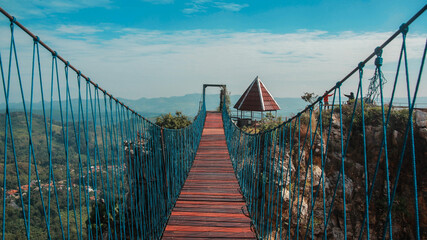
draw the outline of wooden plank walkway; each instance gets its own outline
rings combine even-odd
[[[199,148],[192,168],[170,217],[168,224],[163,235],[163,239],[256,239],[255,235],[250,228],[250,219],[243,214],[241,208],[246,205],[239,191],[239,186],[230,161],[224,133],[221,113],[208,112]]]

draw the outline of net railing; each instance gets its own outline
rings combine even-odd
[[[427,140],[426,129],[427,109],[415,109],[418,94],[425,79],[422,75],[426,54],[427,42],[425,36],[419,51],[410,52],[417,55],[408,59],[408,27],[426,10],[427,4],[412,18],[346,76],[328,91],[303,110],[277,127],[257,134],[250,134],[237,127],[224,107],[223,112],[224,128],[231,160],[244,197],[247,204],[247,211],[252,220],[253,228],[259,239],[425,239],[427,235],[425,206],[426,192],[426,179],[424,175],[427,155],[426,148]],[[378,99],[369,104],[366,95],[369,84],[370,76],[364,76],[364,70],[368,68],[373,68],[378,78]],[[383,64],[382,53],[396,50],[388,47],[389,43],[401,41],[397,59],[388,62],[388,68],[393,63],[394,71],[382,74]],[[344,103],[342,87],[347,84],[354,87],[355,97]],[[393,107],[397,92],[402,92],[406,100],[406,106]],[[386,74],[392,87],[387,92],[382,81]]]
[[[204,104],[190,126],[182,129],[164,129],[143,117],[103,89],[54,51],[6,12],[0,8],[6,18],[0,19],[1,29],[0,68],[2,85],[0,105],[0,186],[1,202],[0,233],[3,239],[159,239],[162,234],[196,154],[203,127],[206,112]]]

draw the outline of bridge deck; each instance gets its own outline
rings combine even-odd
[[[217,113],[208,112],[200,144],[194,163],[175,207],[172,212],[167,226],[162,239],[256,239],[255,235],[250,228],[250,219],[243,214],[241,208],[246,205],[239,191],[239,186],[232,167],[225,139],[221,114]]]

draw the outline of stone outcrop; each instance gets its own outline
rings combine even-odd
[[[334,112],[329,142],[326,142],[328,126],[324,126],[322,145],[318,134],[314,139],[313,148],[311,154],[308,147],[301,146],[301,152],[295,147],[292,152],[291,169],[291,176],[287,175],[290,157],[289,153],[282,161],[279,155],[271,156],[272,160],[284,164],[278,164],[270,173],[266,171],[267,179],[273,178],[277,179],[278,174],[283,173],[283,180],[275,180],[275,191],[281,193],[279,199],[274,199],[273,203],[280,201],[283,205],[281,214],[282,230],[282,235],[285,236],[288,222],[291,222],[291,229],[295,229],[299,220],[299,232],[292,232],[291,235],[298,234],[303,237],[308,229],[307,225],[311,226],[311,204],[315,201],[313,212],[313,235],[315,239],[321,238],[324,233],[323,197],[325,199],[326,217],[332,202],[333,204],[327,228],[328,239],[344,239],[344,210],[346,215],[347,238],[357,240],[363,228],[363,236],[366,237],[366,224],[364,220],[366,202],[365,195],[365,180],[370,188],[374,184],[369,207],[369,223],[371,239],[382,238],[387,211],[387,174],[384,150],[379,154],[383,141],[383,129],[381,124],[375,124],[367,121],[365,130],[367,169],[368,178],[365,174],[362,129],[359,121],[353,124],[352,133],[348,136],[349,124],[343,126],[343,141],[344,147],[349,136],[349,147],[344,157],[345,175],[345,193],[346,209],[343,208],[344,201],[342,184],[341,131],[339,115]],[[415,221],[412,157],[410,144],[407,144],[403,157],[402,165],[392,210],[392,223],[393,239],[415,239]],[[426,177],[422,175],[427,169],[427,113],[416,110],[413,115],[413,120],[418,186],[418,195],[420,223],[422,238],[427,240],[426,193]],[[391,193],[396,178],[405,135],[407,118],[402,110],[396,110],[391,117],[387,133],[388,174],[390,183],[389,189]],[[324,192],[323,196],[321,146],[328,146],[328,151],[323,153],[324,159]],[[304,139],[307,128],[302,127],[300,139]],[[278,233],[274,231],[268,235],[272,240]],[[289,214],[289,204],[292,204],[291,214]],[[311,240],[311,228],[307,237]],[[294,143],[298,140],[295,135]],[[313,159],[313,166],[309,160]],[[292,184],[288,183],[292,178]],[[293,218],[289,221],[289,215]]]

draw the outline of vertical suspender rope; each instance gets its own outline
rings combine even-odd
[[[3,206],[2,213],[2,240],[5,240],[5,231],[6,211],[6,198],[7,188],[6,184],[7,164],[7,146],[8,140],[7,135],[7,127],[9,123],[9,112],[8,95],[6,89],[5,79],[3,69],[3,65],[1,55],[1,51],[0,54],[0,71],[2,80],[4,95],[5,93],[6,110],[5,119],[4,140],[4,151],[3,172],[3,201],[2,208]]]
[[[224,119],[224,127],[229,150],[232,157],[232,163],[251,213],[256,232],[260,238],[266,237],[276,229],[275,238],[282,228],[281,224],[274,229],[274,213],[270,210],[279,204],[271,195],[281,192],[280,185],[276,188],[272,181],[279,173],[272,170],[278,167],[276,161],[276,144],[282,147],[281,141],[275,142],[278,131],[287,124],[295,125],[293,130],[298,130],[299,137],[294,138],[290,130],[289,137],[289,178],[293,185],[289,184],[291,188],[289,192],[289,210],[287,238],[299,238],[299,232],[300,216],[304,201],[306,186],[309,175],[308,171],[310,167],[310,211],[309,222],[306,227],[305,239],[311,231],[311,238],[314,238],[314,228],[317,227],[314,217],[317,197],[321,194],[323,207],[323,238],[327,240],[327,233],[328,223],[331,217],[338,190],[340,183],[342,188],[338,201],[343,200],[342,225],[344,238],[347,238],[348,229],[347,222],[347,213],[352,210],[347,209],[346,190],[348,191],[348,177],[345,172],[347,151],[354,142],[350,143],[352,135],[356,114],[361,114],[361,121],[363,144],[362,155],[365,191],[365,207],[362,214],[363,218],[359,239],[363,236],[364,226],[366,222],[366,236],[370,240],[369,207],[379,168],[379,164],[384,150],[387,196],[387,214],[384,229],[383,239],[386,238],[387,229],[392,240],[392,232],[391,211],[397,187],[400,170],[400,161],[391,186],[389,177],[387,140],[386,133],[391,116],[392,106],[396,83],[393,88],[387,116],[384,109],[383,78],[381,71],[382,60],[378,51],[383,49],[390,41],[400,34],[405,38],[405,28],[409,24],[404,24],[402,28],[364,61],[352,72],[325,94],[334,91],[333,103],[338,100],[339,124],[334,117],[334,103],[330,111],[329,124],[324,124],[322,111],[323,107],[323,96],[303,111],[274,130],[254,135],[244,135],[243,141],[239,136],[241,132],[236,127],[229,123],[230,119]],[[376,69],[380,84],[383,137],[371,183],[369,186],[365,124],[365,111],[362,86],[363,66],[371,59],[377,54]],[[411,99],[409,84],[409,72],[407,66],[405,44],[400,54],[405,54],[405,64],[409,113],[406,131],[399,161],[403,159],[409,136],[411,145],[410,152],[412,161],[415,204],[416,231],[417,239],[419,234],[416,167],[415,154],[415,142],[413,130],[412,115],[416,95]],[[339,127],[339,133],[335,135],[339,136],[340,153],[340,169],[334,181],[331,198],[326,200],[326,165],[328,161],[328,153],[331,136],[331,129],[333,120]],[[355,100],[347,104],[353,107],[350,123],[344,113],[348,107],[343,105],[341,99],[341,84],[359,70],[359,82]],[[315,131],[309,122],[308,131],[302,144],[301,140],[302,132],[301,114],[310,112],[310,118],[316,103],[319,107],[319,118]],[[315,191],[314,174],[314,143],[320,142],[321,174]],[[250,149],[254,156],[249,162],[252,167],[252,176],[248,181],[245,169],[247,154]],[[290,172],[293,155],[298,155],[298,166],[294,173]],[[301,176],[303,164],[306,164],[305,178]],[[249,183],[250,194],[246,197],[246,183]],[[293,208],[295,198],[297,211],[294,215]],[[303,187],[300,195],[300,184],[303,179]],[[323,128],[328,132],[325,140]],[[310,145],[308,150],[305,146],[308,140]],[[292,150],[298,150],[298,154],[292,154]],[[289,232],[296,226],[294,233]],[[420,68],[420,80],[423,67]],[[426,10],[426,5],[419,14]],[[361,105],[358,110],[359,99]],[[230,117],[223,113],[223,117]],[[344,124],[350,124],[344,128]],[[422,66],[425,62],[423,57]],[[327,201],[329,206],[326,210]],[[351,231],[355,230],[353,225]]]
[[[398,181],[407,143],[408,135],[411,134],[411,157],[413,165],[413,170],[414,192],[414,196],[417,197],[417,182],[416,178],[415,155],[415,150],[413,135],[413,129],[412,116],[416,97],[417,97],[418,90],[424,63],[427,46],[427,41],[426,43],[423,56],[418,79],[415,89],[412,104],[410,100],[409,83],[409,76],[407,68],[407,64],[405,44],[405,35],[402,48],[404,52],[405,56],[405,71],[407,87],[409,113],[404,136],[404,142],[400,156],[395,181],[392,192],[391,197],[391,203],[388,207],[387,212],[387,216],[390,217],[391,213],[392,205],[396,192]],[[418,204],[418,200],[419,199],[415,198],[414,203],[415,210],[416,230],[417,239],[420,239],[419,227]],[[384,240],[386,235],[387,229],[387,221],[384,226],[383,238]]]
[[[340,135],[341,155],[341,168],[342,180],[342,184],[343,194],[342,192],[343,198],[343,218],[344,224],[343,222],[344,228],[344,239],[346,240],[347,238],[347,231],[346,208],[345,189],[346,185],[345,180],[345,173],[344,168],[345,170],[344,161],[345,156],[344,152],[343,137],[344,133],[343,132],[342,113],[341,94],[341,84],[340,84],[336,87],[338,87],[339,107],[340,123]]]
[[[276,231],[275,238],[276,240],[279,235],[281,238],[282,234],[281,230],[282,228],[282,200],[284,183],[283,178],[283,173],[284,161],[286,149],[286,140],[285,142],[286,130],[287,129],[286,125],[284,125],[280,128],[279,135],[279,148],[278,161],[278,167],[280,164],[280,174],[278,174],[277,183],[276,207],[276,217],[275,221],[276,223],[275,227]],[[280,222],[280,229],[279,226],[279,220]],[[280,208],[279,206],[280,203]]]
[[[324,169],[326,161],[326,153],[324,152],[323,133],[323,111],[322,113],[323,105],[323,98],[319,96],[319,107],[320,137],[320,145],[321,145],[320,149],[321,155],[321,174],[320,178],[322,182],[322,191],[323,215],[324,231],[324,235],[326,235],[327,226],[326,223],[326,209],[325,194],[326,196],[325,189],[325,184],[324,175],[325,169]],[[331,121],[330,124],[332,123]]]
[[[284,239],[290,239],[291,237],[291,229],[292,209],[293,198],[292,193],[292,184],[291,186],[292,180],[292,175],[291,171],[292,167],[292,155],[294,147],[293,146],[293,141],[296,133],[297,125],[297,119],[294,120],[294,124],[293,131],[292,130],[292,122],[289,123],[290,130],[289,133],[289,144],[290,148],[289,153],[288,167],[288,171],[287,175],[289,176],[289,184],[288,191],[289,195],[288,202],[288,214],[289,212],[288,221],[288,227],[286,233],[286,238]]]
[[[18,196],[18,211],[22,217],[25,230],[21,234],[30,240],[32,231],[36,231],[34,218],[39,214],[31,206],[32,202],[41,201],[42,209],[47,238],[69,238],[75,231],[77,239],[110,239],[139,238],[143,239],[160,238],[164,230],[167,219],[191,168],[200,139],[205,115],[205,102],[191,126],[178,130],[164,130],[139,115],[106,92],[76,69],[0,8],[1,12],[10,19],[10,38],[9,59],[6,78],[0,54],[0,67],[6,106],[4,137],[2,240],[8,236],[7,191],[15,182],[7,182],[7,161],[14,161]],[[361,102],[363,148],[365,205],[359,239],[363,238],[366,222],[366,238],[370,238],[369,206],[373,195],[381,160],[384,155],[387,201],[387,210],[381,238],[392,238],[392,210],[405,154],[411,161],[413,174],[415,233],[417,239],[421,238],[420,232],[416,160],[413,114],[424,64],[427,44],[424,49],[419,75],[412,98],[410,87],[406,42],[407,26],[427,9],[427,4],[397,32],[347,76],[328,92],[334,91],[334,102],[338,93],[339,111],[341,163],[327,214],[325,195],[325,170],[334,111],[334,103],[330,114],[328,135],[324,144],[322,115],[323,99],[320,98],[296,116],[276,128],[260,134],[247,134],[236,128],[227,112],[223,111],[224,130],[232,164],[247,203],[248,212],[258,237],[282,237],[282,210],[284,203],[283,194],[289,189],[289,211],[286,238],[300,238],[300,224],[306,222],[305,238],[314,237],[316,201],[322,186],[323,206],[323,238],[327,239],[327,231],[339,185],[342,184],[344,238],[347,238],[347,217],[345,159],[349,145],[359,97]],[[365,111],[362,86],[363,66],[376,55],[376,74],[379,78],[382,124],[382,140],[372,178],[369,185],[365,123]],[[389,159],[392,155],[387,146],[387,133],[402,57],[404,62],[409,113],[395,175],[390,175]],[[381,50],[401,32],[403,39],[395,80],[387,114],[385,110]],[[35,130],[33,108],[36,69],[39,75],[43,124],[46,147],[41,149],[47,154],[43,163],[48,162],[47,189],[42,191],[41,178],[35,149],[39,151],[33,137]],[[14,30],[15,24],[33,38],[29,114],[24,92],[26,84],[22,81]],[[22,158],[18,143],[19,130],[15,130],[10,104],[15,67],[25,120],[28,140],[28,158]],[[344,128],[343,107],[341,101],[341,84],[359,70],[359,83],[349,127]],[[50,68],[50,102],[45,102],[39,44],[52,54]],[[321,175],[315,192],[313,148],[320,140]],[[69,81],[69,68],[77,74],[77,119],[75,119]],[[65,64],[65,115],[62,105],[60,77],[57,60]],[[319,119],[313,132],[312,117],[316,103],[319,107]],[[305,197],[310,199],[308,222],[302,213]],[[306,123],[301,118],[304,113],[311,114],[304,138],[303,127]],[[58,131],[62,134],[63,154],[58,148],[56,143]],[[61,176],[60,159],[64,154],[66,165],[65,176]],[[40,200],[31,191],[34,179],[38,184]],[[21,170],[21,159],[28,159],[28,174]],[[66,204],[60,195],[63,181],[66,182]],[[104,92],[104,108],[101,109],[99,91]],[[78,196],[74,196],[74,182],[78,182]],[[310,175],[310,194],[306,193],[307,180]],[[60,113],[60,125],[55,121],[56,111]],[[81,77],[86,81],[82,96]],[[298,166],[292,173],[292,159]],[[287,159],[288,167],[285,175],[283,167]],[[21,180],[28,183],[28,189],[21,185]],[[293,207],[296,198],[296,213]],[[78,172],[72,173],[75,167]],[[66,234],[64,227],[66,221]]]
[[[310,160],[311,178],[310,176],[311,183],[310,187],[311,205],[311,211],[310,215],[313,216],[314,203],[313,194],[313,151],[313,146],[314,142],[312,134],[312,125],[311,122],[309,126],[310,138],[310,157],[309,155]],[[311,217],[311,239],[314,239],[314,217]],[[313,109],[311,106],[309,113],[311,119],[312,113],[313,115]],[[317,126],[315,132],[316,133],[317,131]]]
[[[297,119],[298,119],[298,145],[297,149],[298,163],[297,177],[297,181],[294,185],[294,189],[293,198],[294,200],[295,194],[295,190],[297,193],[296,197],[297,199],[297,209],[299,209],[300,199],[300,194],[299,196],[300,190],[300,175],[301,157],[302,153],[301,148],[301,114],[300,114]],[[299,212],[298,212],[296,217],[297,225],[295,229],[296,237],[297,240],[298,240],[299,234]]]
[[[12,122],[9,111],[7,117],[8,117],[9,127],[11,139],[13,153],[16,172],[18,187],[19,191],[19,195],[23,217],[24,219],[24,223],[27,239],[29,239],[29,230],[27,222],[25,207],[23,200],[23,196],[19,172],[17,155],[15,145],[15,140],[12,126]],[[20,71],[18,63],[18,59],[14,37],[14,20],[12,20],[10,25],[11,33],[11,41],[10,50],[9,63],[8,80],[7,95],[7,100],[9,96],[10,85],[11,85],[10,81],[11,75],[12,55],[16,56],[15,57],[15,61],[18,78],[21,88],[21,94],[23,99],[24,97],[22,94],[22,88]],[[27,115],[25,106],[25,102],[23,102],[24,110],[26,115]],[[6,170],[6,161],[4,166]],[[7,123],[5,126],[7,127]]]
[[[62,105],[61,101],[62,101],[60,93],[59,77],[58,66],[56,55],[56,51],[54,56],[53,56],[55,64],[55,71],[57,87],[58,95],[58,99],[60,114],[62,128],[62,132],[64,143],[64,149],[65,147],[65,133],[63,123],[63,116]],[[62,238],[65,239],[65,235],[63,227],[62,219],[61,214],[59,201],[58,197],[58,193],[56,185],[56,181],[55,181],[53,169],[52,170],[52,177],[54,189],[55,198],[57,207],[59,221],[61,230]]]
[[[389,168],[388,159],[387,134],[387,126],[385,117],[384,106],[383,79],[381,73],[381,69],[382,63],[383,61],[381,56],[382,54],[382,49],[377,48],[376,51],[377,58],[375,60],[376,70],[378,73],[379,80],[380,94],[381,104],[382,126],[383,133],[384,151],[385,166],[386,174],[386,183],[387,199],[387,203],[388,207],[391,203],[390,202],[390,193]],[[389,236],[391,240],[392,238],[392,224],[391,215],[388,215],[387,220],[385,220],[389,222]]]
[[[378,173],[380,161],[381,160],[382,152],[384,145],[384,138],[382,138],[382,141],[381,146],[379,151],[373,176],[371,181],[371,185],[369,189],[368,200],[368,206],[370,203],[373,192],[374,187],[376,182],[376,178]],[[403,53],[403,49],[402,47],[400,54],[394,83],[390,101],[387,115],[386,120],[386,125],[388,124],[390,119],[392,108],[395,93],[397,84],[398,76],[400,68]],[[359,235],[359,240],[362,238],[363,233],[364,225],[367,219],[367,216],[364,216],[364,217]],[[361,64],[360,62],[359,67]]]
[[[367,240],[371,239],[370,238],[369,221],[369,192],[368,187],[369,183],[368,174],[367,153],[366,147],[367,148],[366,140],[365,115],[363,93],[362,81],[363,79],[363,71],[364,63],[362,62],[360,63],[359,64],[359,85],[360,91],[361,107],[362,127],[363,147],[364,167],[365,189],[365,213],[364,217],[366,218],[367,227],[366,225],[367,234],[366,232]]]
[[[33,106],[34,84],[34,78],[35,52],[36,44],[37,43],[33,42],[33,47],[31,77],[31,85],[30,106],[30,122],[28,127],[29,141],[28,162],[28,227],[27,238],[30,238],[31,226],[31,161],[32,163],[31,158],[33,151],[32,130],[32,120]],[[28,119],[26,121],[28,124]],[[27,119],[27,114],[26,117]]]

